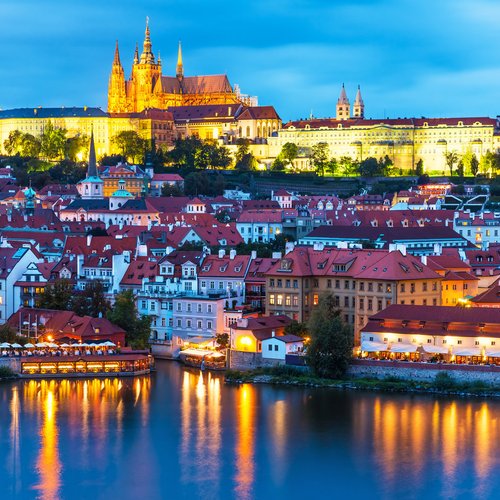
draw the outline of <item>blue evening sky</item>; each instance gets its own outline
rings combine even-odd
[[[345,82],[349,98],[353,101],[357,84],[361,85],[368,117],[441,116],[495,116],[500,113],[500,54],[499,49],[500,2],[495,0],[263,0],[222,2],[206,0],[63,0],[3,0],[0,4],[0,108],[5,109],[16,107],[89,105],[106,108],[108,79],[112,63],[115,40],[119,40],[122,63],[128,77],[136,41],[143,45],[145,18],[149,15],[154,54],[161,52],[164,74],[175,74],[177,42],[182,39],[185,75],[227,73],[232,84],[238,83],[244,93],[259,96],[259,104],[273,104],[284,120],[308,116],[312,111],[315,116],[333,116],[341,83]]]

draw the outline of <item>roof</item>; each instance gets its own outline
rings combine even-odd
[[[165,173],[161,174],[155,173],[152,178],[152,182],[180,182],[184,180],[183,177],[178,174],[169,173]]]
[[[470,301],[475,304],[491,304],[500,305],[500,285],[499,280],[496,280],[487,290],[472,298]]]
[[[26,119],[31,118],[46,118],[83,117],[107,117],[109,115],[101,109],[96,107],[72,107],[50,108],[36,107],[38,108],[20,108],[5,110],[0,110],[0,119],[17,118],[22,118]]]
[[[158,263],[154,261],[150,261],[147,257],[138,257],[136,260],[131,262],[126,270],[120,283],[121,286],[138,286],[142,285],[142,279],[154,280],[155,276],[157,275]]]
[[[270,120],[280,120],[280,118],[273,106],[257,106],[255,107],[251,107],[245,108],[242,112],[238,114],[237,119],[240,120],[263,120],[261,119]]]
[[[191,77],[187,76],[181,80],[176,77],[162,76],[158,84],[163,92],[168,93],[196,94],[219,93],[232,93],[232,88],[226,75],[220,75],[192,76]],[[169,111],[174,112],[174,108],[169,108]]]
[[[218,255],[208,255],[205,259],[198,274],[199,278],[222,277],[231,277],[244,278],[246,274],[250,260],[250,255],[236,255],[231,259],[229,255],[226,255],[220,259]]]
[[[244,210],[237,219],[237,223],[282,223],[282,210]]]

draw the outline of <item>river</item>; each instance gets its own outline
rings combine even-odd
[[[421,395],[385,394],[260,385],[226,386],[221,375],[188,370],[173,362],[158,361],[156,374],[135,379],[41,380],[0,383],[0,498],[68,498],[117,499],[204,498],[497,498],[500,487],[500,402]]]

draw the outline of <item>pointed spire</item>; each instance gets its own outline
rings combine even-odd
[[[363,100],[361,95],[360,86],[359,84],[355,100],[355,105],[363,105]]]
[[[138,44],[136,41],[136,46],[134,56],[134,61],[133,59],[134,64],[138,64],[139,62],[138,48]]]
[[[338,102],[338,104],[349,104],[349,101],[346,94],[344,83],[343,82]]]
[[[114,58],[113,65],[117,66],[121,66],[121,64],[119,52],[118,40],[116,40],[116,44]]]
[[[149,19],[150,18],[146,17],[146,23],[145,38],[143,44],[143,51],[140,60],[141,64],[147,63],[148,64],[155,64],[154,56],[152,52],[152,46],[150,38]]]
[[[182,50],[181,41],[179,41],[178,48],[178,54],[176,70],[176,75],[178,79],[182,79],[183,77],[183,69]]]
[[[158,51],[157,64],[160,65],[161,65],[161,56],[160,51]]]
[[[94,139],[93,128],[92,128],[90,141],[89,152],[89,158],[88,165],[87,178],[93,177],[97,177],[97,172],[96,157]]]

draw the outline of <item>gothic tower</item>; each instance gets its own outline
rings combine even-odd
[[[337,102],[336,109],[336,120],[346,120],[350,118],[350,103],[347,97],[345,90],[344,83],[342,86],[339,98]]]
[[[152,51],[152,45],[150,37],[150,31],[148,21],[146,23],[145,38],[143,44],[143,50],[139,59],[137,51],[134,59],[134,63],[132,69],[132,76],[133,106],[133,111],[139,112],[147,108],[155,107],[155,103],[154,99],[153,90],[156,83],[161,76],[161,64],[155,61],[154,55]]]
[[[121,63],[119,53],[118,42],[117,40],[116,45],[114,58],[112,66],[112,70],[109,81],[108,92],[108,111],[112,113],[126,112],[127,110],[126,88],[124,71]]]
[[[358,84],[358,88],[354,104],[353,115],[354,118],[359,118],[363,119],[364,117],[364,103],[361,94],[360,87]]]

